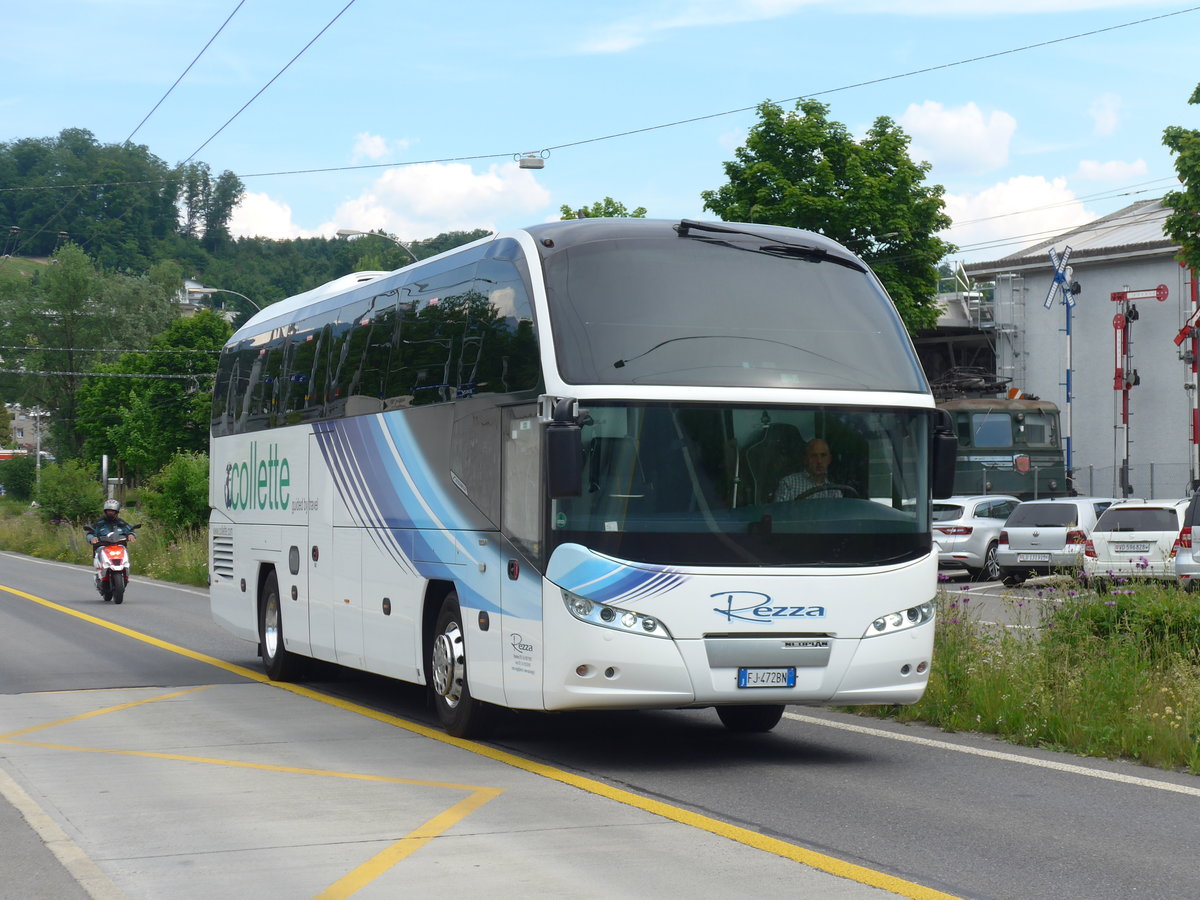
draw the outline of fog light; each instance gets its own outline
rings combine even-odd
[[[900,672],[902,676],[906,676],[910,674],[912,667],[908,664],[904,664],[901,668]]]
[[[925,661],[921,661],[917,666],[917,670],[918,674],[924,673],[928,667],[928,663]]]

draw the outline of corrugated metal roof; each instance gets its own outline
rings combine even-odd
[[[973,263],[965,267],[971,272],[1008,267],[1034,262],[1044,265],[1051,247],[1061,252],[1066,245],[1072,247],[1072,259],[1137,250],[1161,249],[1165,251],[1178,249],[1178,244],[1168,237],[1163,229],[1163,225],[1170,211],[1163,206],[1159,198],[1138,202],[1060,235],[994,261]]]

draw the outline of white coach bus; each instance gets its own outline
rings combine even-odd
[[[359,272],[271,306],[243,325],[221,352],[211,423],[211,607],[217,622],[258,646],[270,678],[289,679],[307,656],[428,686],[441,723],[452,735],[481,735],[496,707],[535,710],[711,707],[733,731],[769,731],[788,705],[903,704],[919,700],[928,679],[933,642],[937,557],[931,546],[930,499],[951,492],[956,441],[935,403],[902,323],[875,275],[845,248],[816,234],[769,225],[587,218],[502,233],[392,272]],[[778,490],[814,449],[827,450],[828,481],[818,488]]]

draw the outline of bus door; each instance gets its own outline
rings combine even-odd
[[[532,405],[504,408],[502,422],[502,524],[505,572],[501,579],[501,602],[504,628],[501,648],[505,695],[508,705],[523,708],[542,708],[544,703],[542,691],[544,654],[542,620],[542,576],[535,564],[540,564],[544,545],[543,518],[542,426],[537,419],[537,406]]]
[[[308,574],[307,584],[309,631],[312,655],[316,658],[331,661],[337,661],[333,607],[335,590],[334,575],[337,558],[333,529],[334,499],[333,482],[319,445],[317,434],[309,437],[308,460],[308,509],[306,562]]]

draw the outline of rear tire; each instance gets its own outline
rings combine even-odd
[[[971,573],[974,581],[995,581],[1001,579],[1001,572],[996,555],[998,546],[997,542],[992,542],[988,546],[984,556],[983,566]]]
[[[466,738],[482,737],[490,730],[493,710],[489,705],[472,697],[467,676],[467,651],[460,607],[456,593],[450,592],[443,601],[429,649],[430,662],[429,669],[432,699],[440,722],[450,736]]]
[[[727,730],[736,733],[763,733],[771,731],[780,721],[785,709],[784,704],[770,704],[772,705],[726,706],[717,707],[717,714]]]
[[[123,601],[126,584],[125,580],[126,576],[124,572],[111,572],[108,583],[112,602],[116,605],[120,605]]]
[[[268,576],[264,585],[259,614],[260,653],[266,674],[273,681],[293,681],[299,672],[299,658],[285,649],[285,645],[280,596],[277,577],[273,571]]]

